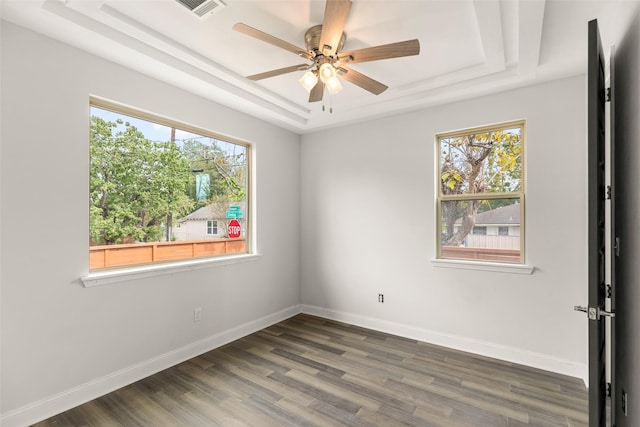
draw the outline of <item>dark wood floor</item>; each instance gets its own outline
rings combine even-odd
[[[576,426],[587,425],[587,392],[581,380],[470,354],[307,315],[298,315],[292,318],[166,370],[42,422],[36,426],[346,426]]]

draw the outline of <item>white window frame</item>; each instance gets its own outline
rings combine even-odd
[[[260,256],[255,250],[257,246],[255,229],[256,225],[254,183],[256,174],[253,156],[254,145],[249,142],[226,136],[201,128],[185,124],[181,122],[150,113],[103,98],[91,96],[89,102],[89,106],[113,111],[125,115],[149,121],[236,144],[246,146],[247,166],[247,200],[245,230],[246,240],[246,253],[230,254],[230,255],[188,259],[168,262],[157,262],[150,264],[134,265],[90,271],[87,257],[86,275],[79,277],[84,287],[92,287],[171,274],[184,271],[191,271],[206,268],[221,267],[233,264],[257,261]]]

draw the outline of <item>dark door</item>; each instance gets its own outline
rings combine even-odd
[[[588,265],[588,315],[589,361],[589,427],[606,426],[606,392],[605,317],[600,315],[605,308],[606,289],[605,276],[606,262],[605,245],[605,206],[606,200],[605,177],[605,61],[596,19],[588,24],[588,74],[587,78],[588,94]]]
[[[615,172],[615,112],[613,100],[615,96],[614,75],[614,59],[615,51],[612,47],[609,57],[609,73],[610,75],[609,88],[610,121],[609,119],[610,138],[609,173],[611,185],[609,192],[610,204],[610,247],[612,250],[610,261],[610,291],[608,295],[610,298],[610,312],[616,313],[616,297],[617,293],[616,284],[616,265],[619,254],[619,241],[618,236],[619,231],[616,227],[616,198],[617,176]],[[616,425],[616,409],[615,402],[618,402],[619,394],[616,387],[620,387],[616,382],[616,360],[617,354],[616,327],[617,317],[610,317],[610,323],[609,336],[610,348],[611,396],[610,423],[611,427]]]

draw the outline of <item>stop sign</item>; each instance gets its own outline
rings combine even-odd
[[[229,222],[227,229],[229,238],[239,238],[241,234],[241,226],[239,222],[235,219],[234,219]]]

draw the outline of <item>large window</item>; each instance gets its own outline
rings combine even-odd
[[[137,264],[182,260],[191,258],[245,253],[249,252],[248,237],[250,151],[247,144],[226,139],[209,132],[119,106],[100,100],[92,99],[90,111],[90,266],[91,270]]]
[[[438,166],[437,173],[438,191],[437,199],[438,221],[437,228],[439,236],[437,247],[438,258],[519,263],[524,263],[524,154],[525,122],[519,121],[437,135]]]

